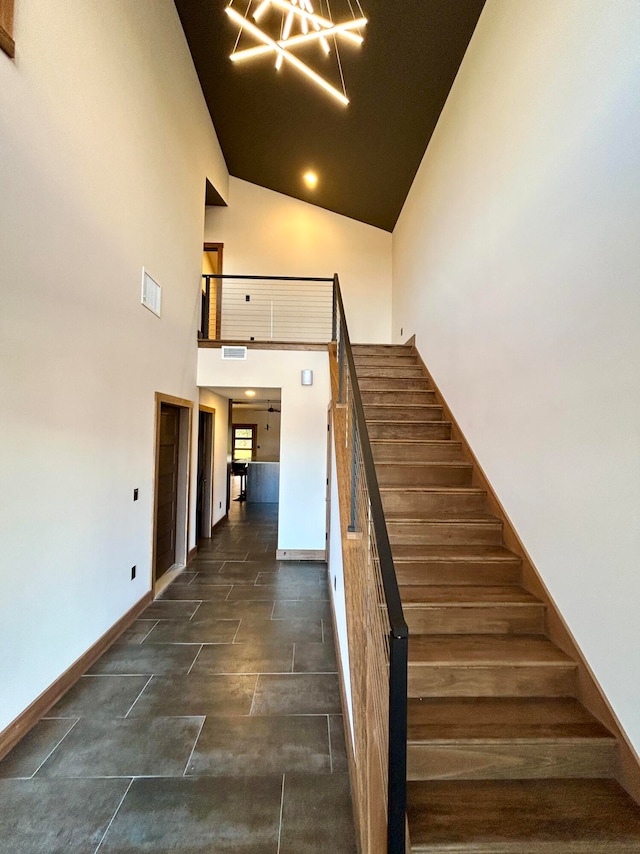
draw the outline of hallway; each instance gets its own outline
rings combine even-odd
[[[303,854],[330,850],[338,854],[354,854],[355,847],[340,698],[325,564],[276,562],[277,506],[232,503],[229,519],[221,524],[190,566],[0,764],[0,854],[124,854],[144,852],[187,854]]]

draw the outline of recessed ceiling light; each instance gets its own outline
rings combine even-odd
[[[255,397],[256,393],[254,390],[246,390],[245,393],[246,396],[251,397]]]
[[[303,175],[303,179],[308,188],[313,189],[315,188],[318,182],[318,177],[316,173],[312,171],[308,171]]]

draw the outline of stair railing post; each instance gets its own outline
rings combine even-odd
[[[343,404],[345,401],[345,365],[346,361],[344,339],[344,334],[342,324],[340,324],[338,346],[338,362],[339,376],[338,403]]]
[[[350,505],[350,520],[348,529],[351,533],[357,530],[356,524],[357,520],[357,464],[358,441],[359,439],[357,421],[355,411],[355,406],[350,406],[351,426],[351,482]]]
[[[210,304],[210,295],[211,281],[210,276],[205,276],[205,293],[203,307],[202,330],[204,339],[209,340],[209,326]]]
[[[408,637],[397,637],[391,632],[389,639],[389,733],[387,849],[388,854],[405,854],[406,836],[406,819],[407,767],[406,760],[407,738],[407,708],[406,701],[408,686]]]

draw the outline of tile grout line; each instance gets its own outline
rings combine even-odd
[[[256,679],[255,681],[253,694],[250,708],[248,716],[253,716],[253,709],[255,701],[257,691],[258,683],[259,678],[261,674],[256,674]]]
[[[329,751],[330,767],[330,773],[333,774],[333,761],[331,741],[331,726],[330,717],[327,713],[327,720],[328,742]]]
[[[153,630],[157,627],[161,620],[157,619],[156,619],[153,626],[151,627],[147,633],[138,644],[140,647],[149,636]]]
[[[147,681],[134,700],[124,717],[126,719],[129,715],[135,705],[153,678],[154,674],[149,676]]]
[[[201,735],[204,726],[206,721],[206,715],[203,715],[200,727],[196,736],[182,775],[182,776],[186,778],[188,769],[193,757],[196,747]]]
[[[200,643],[200,647],[195,656],[188,670],[186,675],[189,676],[195,664],[201,653],[204,646],[204,643]]]
[[[292,655],[291,671],[292,675],[295,671],[295,658],[296,648],[296,644],[295,641],[292,646],[293,646]]]
[[[278,837],[277,854],[280,854],[282,832],[283,816],[284,799],[285,779],[285,774],[282,775],[281,798],[279,824]]]
[[[94,854],[97,854],[103,843],[129,791],[132,785],[135,778],[132,777],[113,815],[106,828],[104,833],[97,846],[94,850]]]
[[[59,739],[51,750],[28,779],[34,778],[37,773],[48,760],[59,746],[65,740],[69,734],[75,727],[79,723],[80,717],[77,717],[74,722],[66,733]],[[64,720],[64,717],[59,719],[52,719],[55,720]]]

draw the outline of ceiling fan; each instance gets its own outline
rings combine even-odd
[[[272,413],[279,413],[282,411],[279,409],[275,409],[272,404],[271,401],[268,401],[269,405],[267,409],[267,412]]]

